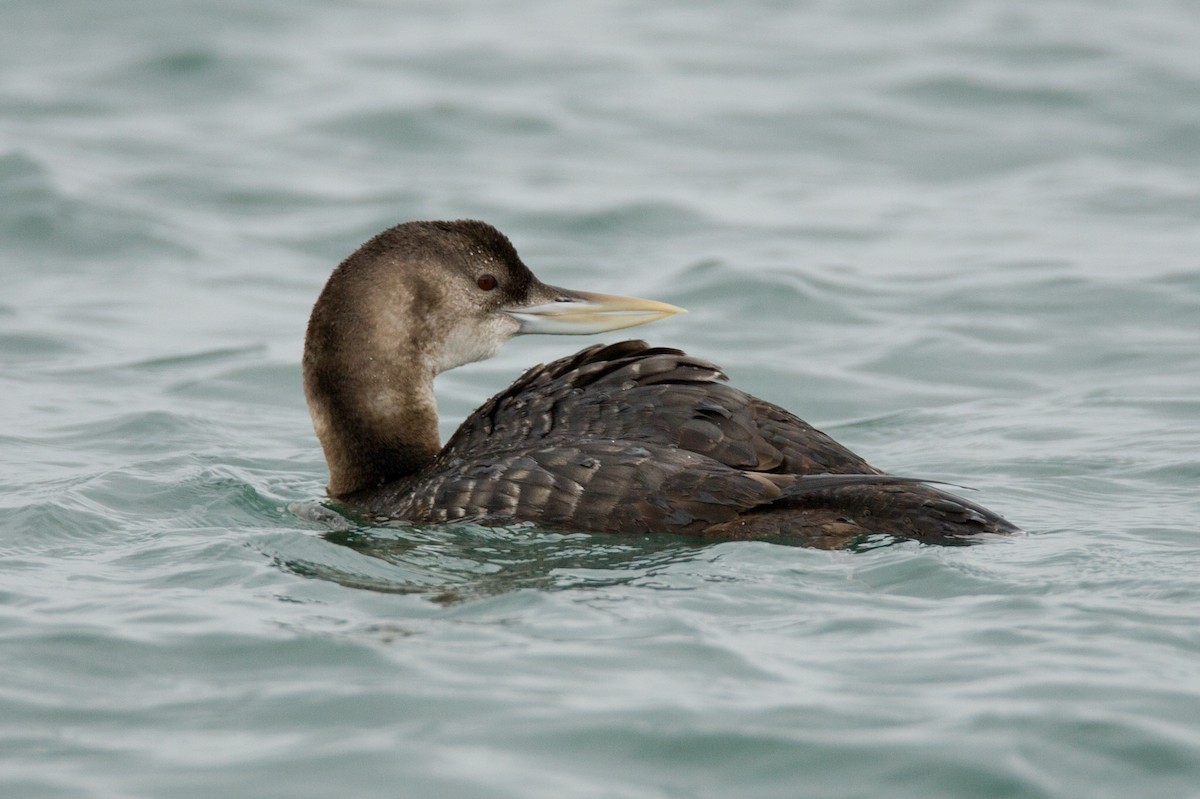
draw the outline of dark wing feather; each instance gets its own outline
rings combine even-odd
[[[799,474],[832,473],[875,473],[879,471],[825,434],[786,411],[725,384],[726,376],[717,366],[674,349],[650,348],[642,341],[628,341],[590,347],[573,356],[533,368],[466,419],[443,450],[443,454],[469,460],[507,445],[594,437],[662,444],[700,453],[732,468]]]
[[[466,419],[428,470],[365,497],[366,506],[386,515],[432,522],[467,519],[505,523],[525,521],[558,528],[622,532],[668,531],[736,538],[783,534],[822,540],[842,540],[880,532],[919,538],[947,539],[979,532],[1016,530],[993,513],[915,480],[885,475],[823,433],[784,410],[724,384],[725,376],[715,365],[673,349],[651,348],[639,340],[590,347],[568,358],[532,368]]]

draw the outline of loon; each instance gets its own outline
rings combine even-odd
[[[495,526],[525,523],[556,530],[625,533],[664,532],[724,539],[791,538],[816,546],[837,547],[880,535],[938,543],[963,543],[980,533],[1019,533],[1005,518],[923,481],[886,474],[786,410],[736,389],[717,366],[683,352],[634,340],[588,347],[571,356],[532,368],[470,415],[442,448],[439,441],[433,380],[440,372],[493,356],[507,339],[524,333],[591,334],[639,325],[682,312],[683,308],[648,300],[558,288],[539,282],[501,231],[478,220],[407,222],[378,233],[336,267],[315,304],[306,332],[302,369],[306,401],[329,468],[329,497],[371,517],[426,523],[466,521]]]

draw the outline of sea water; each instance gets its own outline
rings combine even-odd
[[[0,8],[0,789],[2,797],[1057,797],[1200,796],[1200,5],[1181,1],[623,2],[56,2],[13,1]],[[819,551],[773,542],[710,543],[682,537],[567,534],[525,528],[362,526],[324,501],[325,467],[303,403],[298,361],[307,313],[330,269],[367,237],[402,220],[467,217],[496,223],[547,283],[656,298],[691,311],[633,333],[721,363],[738,386],[796,412],[885,470],[962,484],[1029,534],[963,549],[873,540],[856,551]],[[438,378],[442,434],[524,369],[606,338],[518,338],[496,358]]]

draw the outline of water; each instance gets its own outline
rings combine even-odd
[[[25,2],[0,9],[0,795],[7,797],[873,797],[1200,796],[1200,498],[1200,11],[1191,2],[593,3]],[[309,306],[333,265],[368,236],[403,219],[482,217],[506,231],[541,278],[562,285],[656,297],[692,311],[639,333],[723,363],[739,385],[798,412],[883,468],[977,486],[971,496],[1030,530],[1027,537],[967,549],[898,544],[853,553],[666,537],[624,538],[471,528],[363,528],[321,509],[325,471],[302,401],[297,358]],[[514,340],[499,357],[439,379],[443,432],[528,365],[573,351],[583,340]]]

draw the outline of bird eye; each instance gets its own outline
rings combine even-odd
[[[490,291],[496,288],[498,284],[497,278],[491,273],[480,275],[477,279],[477,286],[484,291]]]

